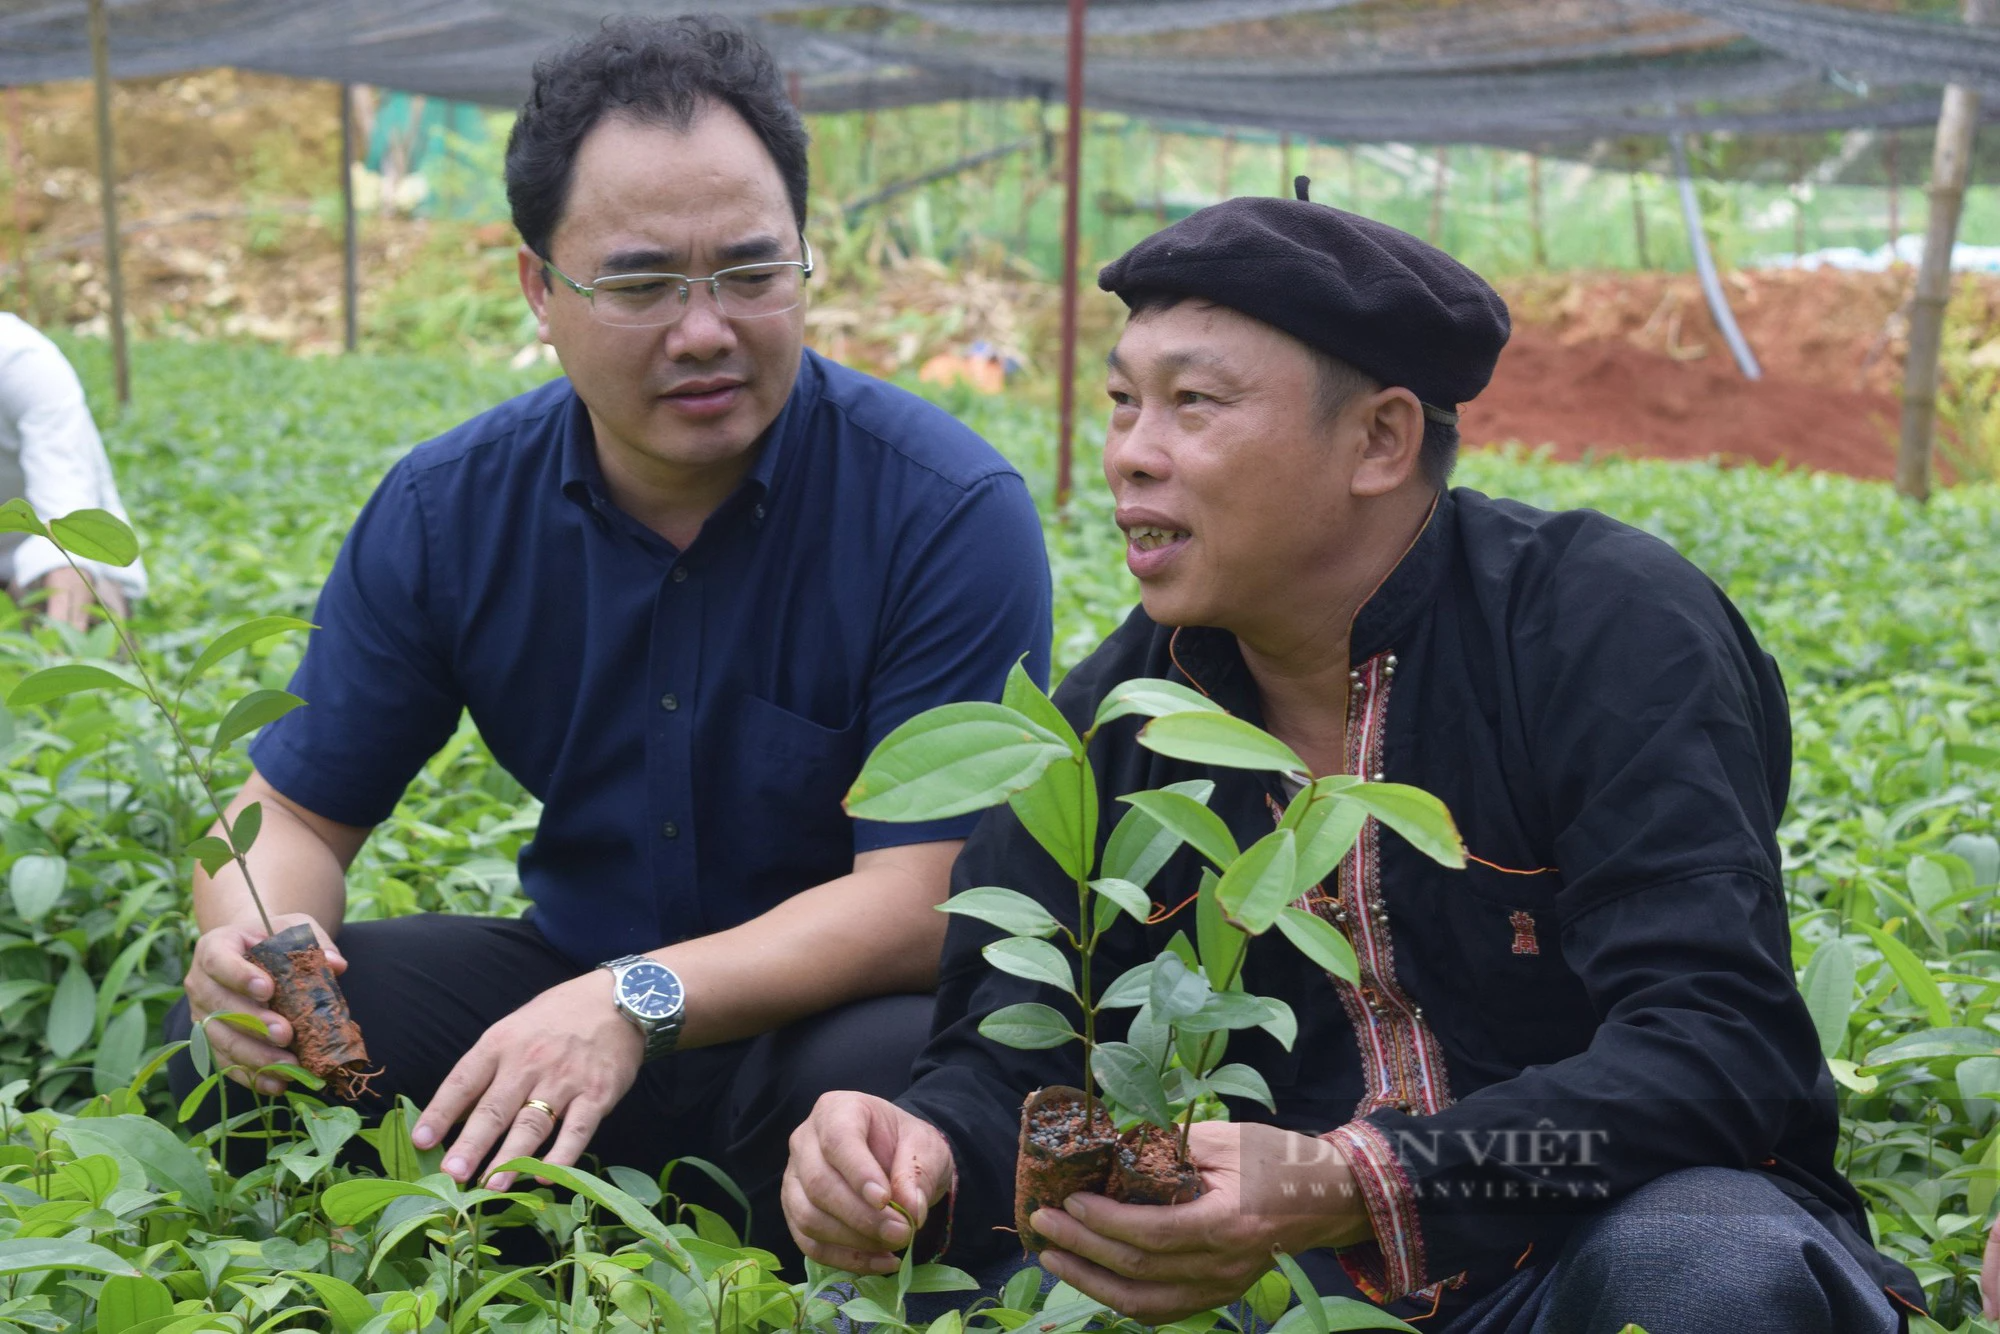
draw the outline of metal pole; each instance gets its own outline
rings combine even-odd
[[[357,219],[353,183],[354,141],[353,91],[351,83],[341,83],[339,95],[340,129],[340,180],[343,215],[343,290],[344,348],[350,354],[358,348],[358,274]]]
[[[1929,498],[1943,321],[1948,300],[1952,259],[1979,114],[1979,96],[1969,87],[1954,83],[1945,86],[1935,141],[1926,232],[1912,302],[1903,389],[1896,485],[1898,492],[1923,502]],[[2000,0],[1966,0],[1963,13],[1967,26],[1989,26],[2000,16]]]
[[[92,57],[104,245],[111,305],[110,324],[117,401],[122,405],[129,404],[131,396],[119,227],[117,210],[108,46],[108,28],[104,0],[90,0],[88,12],[89,35]]]
[[[1080,167],[1083,116],[1085,13],[1088,0],[1068,0],[1067,65],[1067,116],[1064,167],[1065,186],[1063,243],[1058,456],[1055,501],[1059,513],[1067,509],[1072,487],[1073,442],[1077,335]]]
[[[1737,325],[1722,288],[1707,242],[1685,148],[1685,135],[1676,129],[1669,137],[1678,178],[1680,198],[1691,250],[1705,297],[1712,315],[1745,378],[1753,381],[1761,379],[1761,368]]]

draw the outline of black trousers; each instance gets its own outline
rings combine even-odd
[[[892,1098],[907,1086],[911,1064],[928,1036],[932,1007],[930,995],[890,995],[848,1004],[751,1039],[678,1053],[644,1065],[632,1090],[603,1121],[588,1151],[603,1165],[624,1165],[654,1176],[670,1161],[687,1155],[708,1159],[730,1174],[752,1202],[749,1241],[777,1253],[796,1275],[799,1257],[783,1221],[778,1194],[791,1134],[824,1092],[849,1088]],[[343,926],[338,943],[350,966],[340,981],[380,1076],[356,1107],[371,1120],[392,1108],[401,1094],[424,1106],[456,1062],[492,1023],[580,971],[527,921],[427,914]],[[673,1193],[720,1211],[741,1229],[741,1211],[694,1169],[678,1169],[670,1182]],[[182,1100],[200,1083],[184,1051],[168,1067],[175,1100]],[[190,1023],[185,997],[168,1013],[167,1040],[185,1038]],[[212,1094],[193,1124],[212,1125],[218,1113]]]

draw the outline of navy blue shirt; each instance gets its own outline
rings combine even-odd
[[[839,802],[872,747],[908,717],[946,701],[999,698],[1008,669],[1025,654],[1034,677],[1047,680],[1052,595],[1039,520],[1022,479],[988,444],[936,406],[806,351],[794,389],[745,480],[682,552],[609,502],[586,409],[565,379],[531,391],[413,450],[392,468],[347,537],[319,601],[316,630],[291,688],[308,704],[266,728],[250,752],[261,774],[283,795],[333,822],[377,825],[467,710],[498,761],[546,807],[519,867],[534,922],[580,966],[737,925],[804,889],[848,873],[858,852],[966,835],[977,817],[917,825],[850,821]]]

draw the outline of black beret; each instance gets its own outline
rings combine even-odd
[[[1297,200],[1244,196],[1207,207],[1147,238],[1100,271],[1098,285],[1131,305],[1150,294],[1198,297],[1263,321],[1389,385],[1408,388],[1427,406],[1450,412],[1485,389],[1511,328],[1506,304],[1483,279],[1448,254],[1404,232],[1371,219],[1307,201],[1302,177]]]

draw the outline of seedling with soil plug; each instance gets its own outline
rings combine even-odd
[[[337,1096],[350,1099],[364,1090],[371,1073],[363,1040],[310,926],[301,924],[276,933],[246,858],[263,821],[261,803],[250,803],[230,822],[214,783],[213,764],[228,745],[305,702],[284,690],[258,689],[235,701],[218,724],[204,757],[199,758],[182,725],[181,706],[189,687],[211,668],[233,654],[279,634],[312,629],[309,622],[285,616],[264,616],[234,627],[213,640],[179,680],[169,700],[123,622],[95,595],[95,585],[76,564],[77,557],[121,568],[139,556],[138,539],[122,520],[103,509],[85,509],[44,523],[23,499],[0,504],[0,532],[28,533],[49,540],[93,593],[98,613],[113,629],[132,672],[96,664],[66,663],[28,675],[8,694],[7,705],[15,710],[77,693],[124,690],[143,695],[166,723],[179,758],[187,764],[224,836],[204,834],[185,847],[211,877],[232,861],[238,867],[267,934],[246,956],[273,978],[272,1007],[292,1026],[294,1050],[306,1072],[329,1083]],[[250,1022],[247,1016],[222,1016],[227,1020]]]
[[[1261,1026],[1289,1049],[1298,1025],[1285,1002],[1248,993],[1241,974],[1249,939],[1275,927],[1310,960],[1347,983],[1358,980],[1357,957],[1342,931],[1300,903],[1341,864],[1372,815],[1443,865],[1465,864],[1456,828],[1441,802],[1416,788],[1337,775],[1316,779],[1288,745],[1185,687],[1158,678],[1129,680],[1109,692],[1081,737],[1017,664],[999,703],[960,703],[925,711],[892,732],[872,753],[844,803],[854,818],[908,822],[938,820],[1007,802],[1028,832],[1076,884],[1077,913],[1073,927],[1018,890],[984,885],[953,895],[939,910],[975,918],[1005,933],[982,951],[995,969],[1066,993],[1076,1004],[1081,1031],[1059,1010],[1036,1001],[1005,1006],[982,1019],[979,1032],[1002,1045],[1031,1051],[1082,1042],[1081,1086],[1038,1089],[1024,1104],[1018,1148],[1016,1225],[1029,1252],[1045,1245],[1026,1220],[1039,1208],[1086,1189],[1141,1203],[1182,1203],[1199,1193],[1199,1178],[1187,1156],[1187,1129],[1201,1106],[1227,1094],[1273,1104],[1266,1080],[1248,1064],[1221,1064],[1229,1031]],[[1274,772],[1298,788],[1273,830],[1245,850],[1206,803],[1214,784],[1195,780],[1119,798],[1128,807],[1097,859],[1098,789],[1086,750],[1103,725],[1132,714],[1148,718],[1137,740],[1160,755],[1200,764]],[[1142,925],[1160,921],[1146,886],[1184,843],[1212,863],[1195,895],[1197,944],[1178,932],[1164,953],[1096,991],[1092,969],[1097,946],[1122,912]],[[1137,1007],[1124,1042],[1098,1040],[1100,1011]]]

